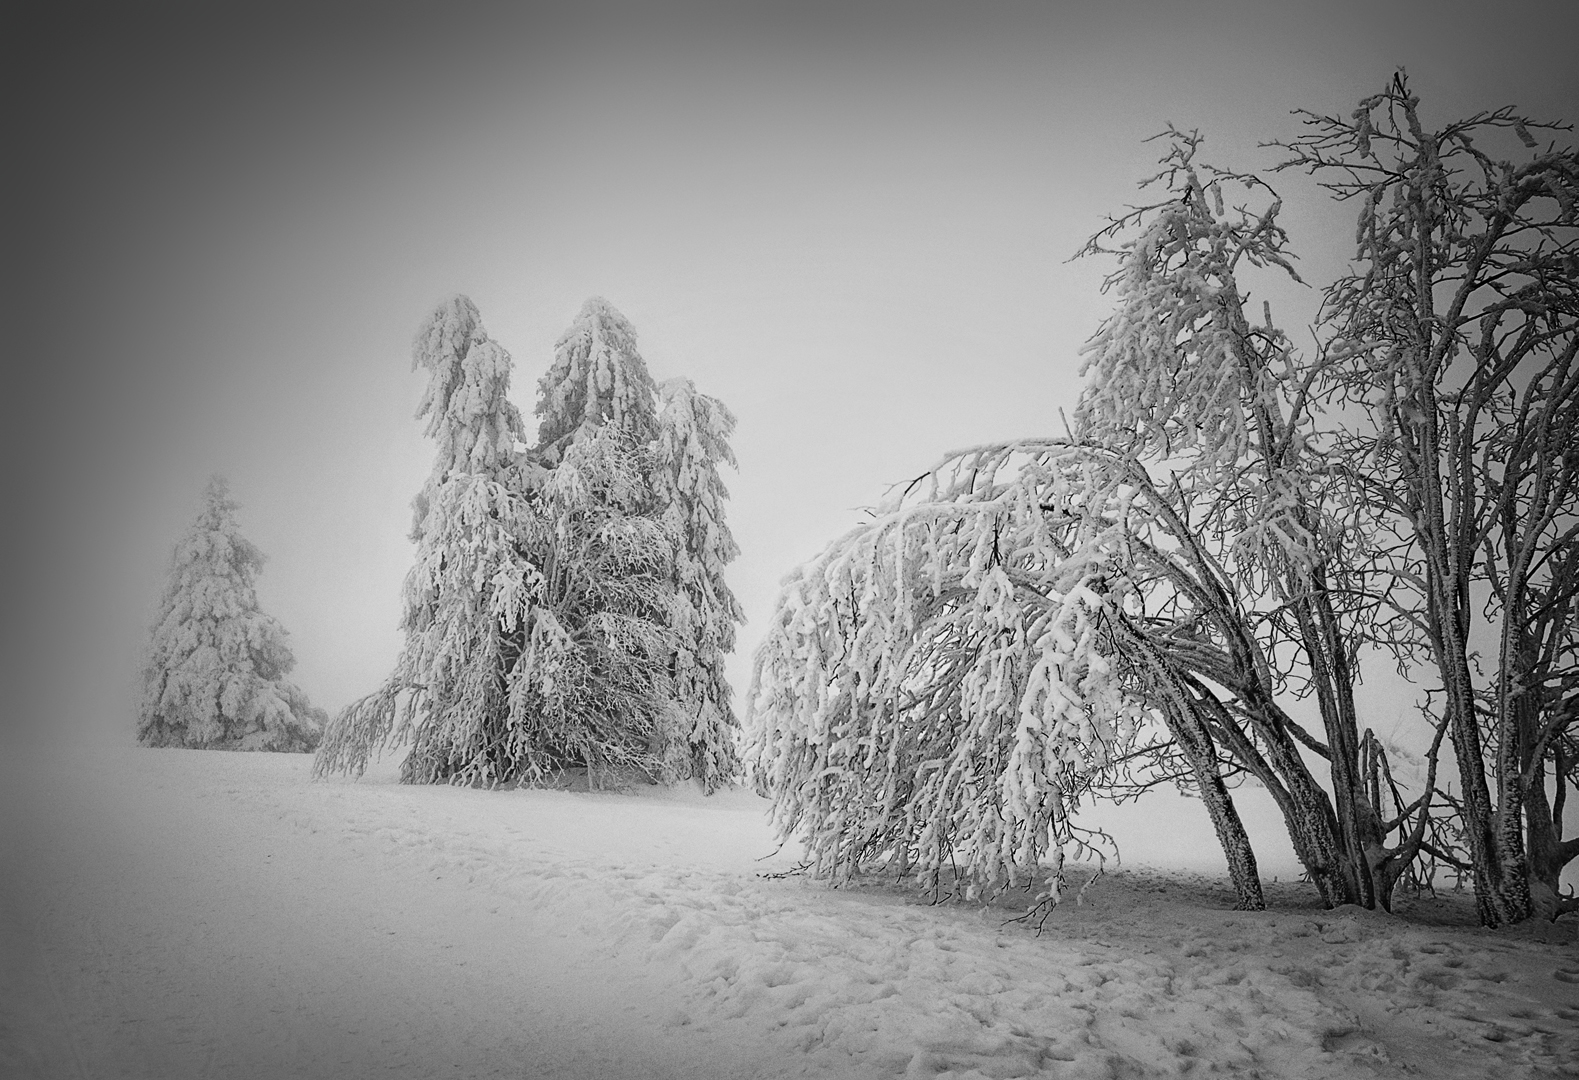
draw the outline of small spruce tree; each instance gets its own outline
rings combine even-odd
[[[254,584],[265,557],[240,531],[226,481],[218,475],[211,477],[204,494],[202,511],[185,537],[176,546],[169,577],[153,627],[138,718],[137,739],[144,746],[309,752],[317,746],[327,713],[309,704],[304,692],[283,678],[295,665],[284,628],[259,608]]]

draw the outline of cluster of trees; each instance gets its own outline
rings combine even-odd
[[[1579,512],[1579,155],[1544,126],[1501,108],[1431,131],[1402,74],[1346,117],[1309,114],[1279,168],[1309,171],[1334,197],[1359,204],[1352,269],[1326,288],[1313,350],[1298,350],[1246,284],[1258,273],[1294,273],[1276,194],[1262,177],[1214,168],[1199,159],[1200,137],[1169,129],[1162,171],[1145,184],[1162,197],[1113,220],[1085,249],[1115,256],[1114,309],[1087,346],[1083,395],[1066,437],[980,447],[948,457],[788,579],[756,660],[748,710],[748,764],[772,797],[780,830],[805,835],[817,871],[837,877],[877,862],[914,872],[932,889],[956,874],[972,894],[1043,881],[1037,903],[1057,903],[1064,847],[1085,842],[1071,815],[1081,798],[1174,781],[1201,795],[1223,847],[1241,907],[1263,906],[1254,855],[1230,793],[1236,777],[1255,777],[1277,801],[1295,851],[1326,903],[1388,908],[1398,884],[1448,863],[1472,878],[1482,921],[1490,926],[1579,909],[1558,883],[1579,842],[1562,834],[1566,792],[1579,785]],[[1355,704],[1361,657],[1380,653],[1423,680],[1420,769],[1404,779]]]
[[[529,441],[521,413],[507,400],[512,358],[486,332],[473,302],[458,296],[437,307],[416,337],[412,361],[429,379],[418,414],[438,449],[432,473],[413,504],[416,561],[405,582],[402,624],[406,640],[393,672],[377,690],[343,710],[327,727],[314,770],[362,772],[371,754],[391,743],[410,743],[401,773],[406,782],[533,783],[581,767],[594,785],[611,776],[696,777],[711,791],[737,773],[736,719],[723,665],[743,614],[722,573],[738,551],[724,519],[725,490],[718,468],[735,462],[727,441],[736,421],[721,402],[698,392],[686,378],[654,383],[639,352],[633,327],[605,300],[590,299],[556,345],[554,361],[539,383],[536,441]]]
[[[260,609],[254,584],[265,559],[260,550],[241,534],[227,482],[217,474],[208,481],[197,520],[175,547],[170,573],[151,635],[137,719],[137,739],[144,746],[311,752],[318,744],[327,713],[311,705],[303,692],[284,678],[295,665],[284,628]]]
[[[438,306],[415,337],[412,363],[429,378],[418,412],[438,450],[432,473],[414,501],[415,564],[406,578],[402,622],[406,642],[393,672],[378,689],[330,720],[282,677],[293,664],[281,627],[259,611],[253,584],[263,556],[240,535],[223,480],[213,479],[193,532],[179,543],[149,652],[137,732],[144,745],[318,751],[314,772],[363,771],[371,755],[394,743],[411,744],[401,772],[406,782],[532,783],[581,767],[594,785],[607,777],[698,778],[710,792],[738,774],[737,721],[723,667],[743,614],[722,573],[738,552],[724,516],[727,493],[718,469],[735,462],[728,440],[736,421],[726,407],[683,378],[654,383],[629,324],[606,300],[590,299],[556,346],[554,362],[540,381],[535,443],[508,397],[512,359],[487,333],[471,300],[457,296]]]
[[[1111,220],[1083,253],[1116,257],[1113,310],[1087,345],[1082,396],[1064,437],[982,446],[949,456],[787,580],[755,662],[743,759],[772,798],[778,828],[804,837],[817,872],[839,879],[877,862],[977,895],[1040,883],[1037,905],[1058,902],[1064,853],[1089,843],[1072,814],[1082,799],[1175,782],[1204,800],[1242,908],[1264,906],[1254,854],[1231,794],[1237,780],[1254,777],[1276,800],[1295,851],[1326,904],[1389,908],[1395,889],[1448,865],[1472,880],[1482,922],[1495,925],[1579,910],[1559,886],[1579,839],[1564,836],[1564,809],[1579,770],[1579,154],[1543,125],[1503,108],[1430,130],[1402,73],[1346,117],[1309,114],[1281,163],[1358,208],[1353,264],[1325,289],[1311,349],[1298,349],[1249,290],[1257,274],[1295,274],[1277,195],[1265,178],[1206,164],[1198,135],[1169,129],[1154,201]],[[263,559],[235,528],[234,505],[216,478],[194,531],[180,544],[154,633],[137,733],[144,744],[309,750],[322,736],[314,771],[361,771],[375,751],[407,742],[402,778],[412,782],[535,783],[565,770],[726,783],[743,763],[723,664],[743,615],[722,574],[737,552],[723,515],[732,414],[685,379],[653,382],[627,320],[600,298],[583,306],[539,383],[535,440],[508,395],[512,363],[464,296],[434,310],[414,341],[413,362],[429,379],[419,412],[439,452],[414,506],[415,563],[404,584],[404,649],[386,682],[328,723],[291,684],[283,631],[258,610],[253,581]],[[1360,664],[1381,655],[1423,683],[1415,767],[1404,775],[1357,705]]]

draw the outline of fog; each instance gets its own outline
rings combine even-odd
[[[604,295],[633,322],[655,376],[687,375],[739,416],[730,521],[743,553],[729,576],[749,615],[731,671],[738,692],[782,574],[859,520],[859,510],[959,445],[1059,431],[1078,390],[1079,349],[1103,316],[1103,262],[1068,258],[1129,201],[1159,152],[1143,141],[1170,123],[1204,131],[1210,160],[1263,169],[1278,159],[1259,142],[1295,136],[1294,108],[1345,113],[1403,64],[1436,120],[1513,102],[1534,116],[1574,116],[1579,90],[1571,53],[1579,16],[1544,4],[1504,5],[1490,22],[1479,4],[1218,4],[1109,4],[1076,13],[1053,4],[798,4],[744,13],[732,7],[454,6],[261,7],[242,13],[200,7],[35,9],[20,18],[11,75],[19,123],[11,364],[4,656],[13,697],[6,736],[17,742],[130,741],[140,653],[170,551],[211,471],[229,476],[247,534],[271,557],[260,584],[262,605],[291,631],[299,684],[331,711],[373,688],[394,662],[410,503],[432,459],[412,415],[422,386],[409,367],[409,337],[437,300],[463,291],[516,361],[513,399],[529,413],[554,340],[589,295]],[[1309,280],[1323,282],[1349,254],[1351,215],[1284,174],[1285,220]],[[1315,310],[1316,290],[1272,282],[1260,287],[1296,342]],[[1408,710],[1407,698],[1375,683],[1361,721],[1386,731]]]

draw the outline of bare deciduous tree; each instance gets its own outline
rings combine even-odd
[[[1361,415],[1335,445],[1362,500],[1392,518],[1392,541],[1372,573],[1407,620],[1402,640],[1441,677],[1435,697],[1450,733],[1462,786],[1462,810],[1482,921],[1491,926],[1575,908],[1557,895],[1560,868],[1579,853],[1579,839],[1562,839],[1562,808],[1573,769],[1570,741],[1579,712],[1579,659],[1575,653],[1579,547],[1579,153],[1550,139],[1567,125],[1538,124],[1505,107],[1428,131],[1403,73],[1346,117],[1305,114],[1307,133],[1289,144],[1287,167],[1311,170],[1338,198],[1359,201],[1356,268],[1327,289],[1323,321],[1329,337],[1314,382]]]

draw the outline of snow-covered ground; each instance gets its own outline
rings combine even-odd
[[[1573,924],[1492,934],[1470,926],[1464,897],[1413,904],[1412,922],[1357,910],[1321,911],[1308,887],[1287,882],[1269,888],[1273,911],[1231,912],[1226,882],[1197,872],[1126,869],[1097,881],[1083,905],[1058,908],[1038,935],[1005,906],[928,905],[910,891],[876,883],[837,891],[793,875],[794,851],[774,852],[759,798],[741,790],[706,799],[689,790],[616,794],[400,787],[388,762],[361,781],[311,782],[307,756],[123,749],[75,755],[69,781],[60,763],[12,755],[3,772],[3,983],[0,987],[0,1072],[7,1077],[269,1078],[280,1077],[1122,1077],[1183,1074],[1278,1077],[1414,1076],[1452,1078],[1579,1076],[1579,952]]]

